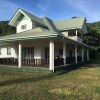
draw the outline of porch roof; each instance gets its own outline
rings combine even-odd
[[[54,32],[46,30],[43,31],[42,29],[38,28],[36,29],[34,29],[26,31],[19,33],[9,35],[3,36],[0,37],[0,42],[7,42],[11,41],[26,40],[36,39],[45,38],[56,38],[54,37],[58,38],[57,37],[61,39],[62,41],[66,41],[68,44],[68,42],[71,43],[83,46],[83,47],[92,48],[92,47],[87,45],[83,43],[81,43],[77,41],[76,41],[64,36],[64,35],[61,34],[61,35],[56,32]]]
[[[1,42],[5,41],[3,42],[12,41],[23,40],[27,40],[34,39],[45,38],[56,37],[59,35],[55,32],[47,31],[48,30],[43,31],[39,30],[37,31],[36,29],[36,31],[33,29],[19,33],[9,35],[3,36],[0,37],[0,40]]]
[[[70,43],[82,46],[83,47],[89,48],[90,49],[94,49],[92,47],[88,45],[74,40],[67,37],[63,37],[63,41],[67,42],[65,43]]]

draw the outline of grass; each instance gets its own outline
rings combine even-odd
[[[0,70],[6,70],[10,71],[8,70],[12,71],[10,70],[15,71],[22,71],[33,72],[37,72],[42,73],[40,72],[45,73],[51,73],[53,72],[48,69],[50,68],[45,68],[37,67],[31,68],[33,67],[23,67],[19,68],[16,66],[17,67],[13,66],[0,66]]]
[[[93,68],[86,66],[79,68],[79,69],[64,73],[49,74],[45,73],[24,72],[14,71],[10,71],[0,70],[0,100],[100,100],[100,68],[97,67]]]

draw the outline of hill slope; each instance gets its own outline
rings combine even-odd
[[[90,27],[90,28],[98,30],[99,35],[100,33],[100,21],[96,22],[90,23],[87,23],[88,27]]]

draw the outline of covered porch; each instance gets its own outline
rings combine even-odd
[[[58,38],[51,38],[47,39],[43,39],[27,40],[21,41],[9,42],[9,44],[13,44],[12,48],[13,48],[16,53],[16,57],[13,56],[5,58],[0,58],[0,65],[17,66],[20,68],[23,67],[37,67],[48,68],[50,70],[54,71],[54,68],[62,65],[63,66],[67,66],[67,64],[70,64],[82,62],[89,61],[89,48],[86,46],[81,44],[74,41],[68,40],[67,39],[63,40]]]

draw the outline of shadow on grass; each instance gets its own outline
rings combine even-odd
[[[55,74],[41,75],[34,76],[34,75],[30,77],[30,76],[27,78],[23,76],[23,77],[18,78],[14,79],[10,79],[3,82],[0,82],[0,86],[5,86],[10,85],[23,83],[28,82],[28,83],[33,82],[44,80],[49,80],[53,79],[56,75],[60,75],[68,73],[74,70],[77,70],[81,68],[88,68],[93,67],[85,64],[79,64],[75,65],[77,64],[73,64],[65,67],[61,67],[55,68]]]
[[[60,75],[71,72],[72,71],[80,69],[85,69],[92,68],[94,67],[88,64],[80,63],[78,64],[72,64],[65,67],[64,66],[62,67],[55,68],[55,73],[58,75]]]
[[[38,81],[45,80],[49,80],[53,78],[54,78],[54,74],[51,75],[52,74],[46,75],[39,76],[41,75],[37,76],[33,77],[35,76],[32,77],[32,75],[30,79],[30,77],[27,78],[25,77],[13,79],[10,79],[3,82],[0,82],[0,86],[5,86],[10,85],[23,83],[28,82],[28,83],[33,82],[33,83]]]

